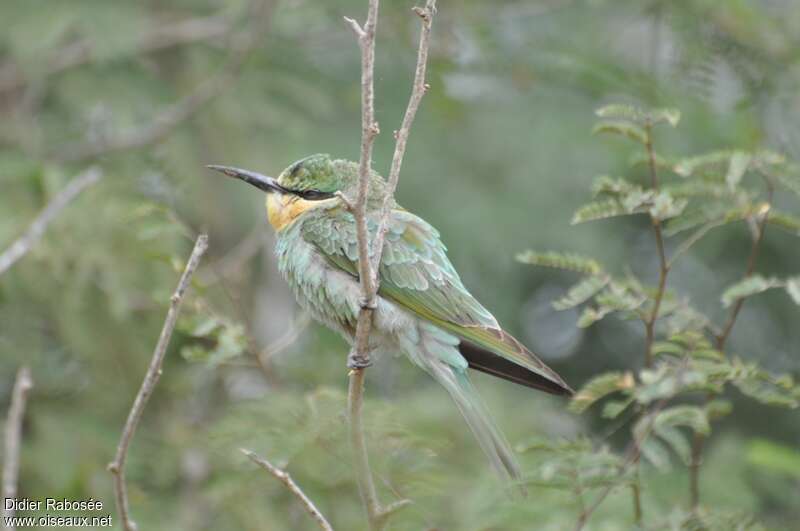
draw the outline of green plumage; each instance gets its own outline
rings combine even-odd
[[[508,443],[494,424],[468,379],[468,367],[551,393],[569,395],[572,391],[563,380],[513,337],[502,330],[494,317],[466,289],[448,258],[438,231],[422,219],[406,211],[392,201],[379,275],[379,297],[370,344],[377,353],[403,351],[411,361],[427,371],[448,391],[497,470],[516,478],[519,472]],[[357,163],[331,159],[326,155],[316,155],[297,162],[285,170],[277,181],[281,193],[308,197],[309,192],[325,199],[305,205],[306,209],[278,232],[276,248],[281,273],[292,287],[299,302],[317,319],[352,341],[360,306],[360,288],[358,280],[358,254],[355,220],[339,198],[329,196],[335,192],[342,192],[351,202],[355,201],[358,173]],[[375,236],[386,187],[382,177],[373,173],[368,203],[368,230],[372,240]]]

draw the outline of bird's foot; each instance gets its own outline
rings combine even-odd
[[[359,304],[360,308],[364,310],[375,310],[377,307],[377,297],[373,297],[371,300],[366,298],[359,298]]]
[[[372,365],[372,362],[368,356],[362,356],[357,353],[354,348],[349,354],[347,360],[347,365],[348,369],[353,370],[359,370],[364,369]]]

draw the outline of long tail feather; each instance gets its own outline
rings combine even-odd
[[[483,402],[467,376],[466,371],[457,369],[438,360],[428,364],[428,372],[446,389],[453,399],[477,440],[480,446],[489,459],[493,467],[501,477],[516,481],[520,479],[521,473],[512,449],[503,434],[492,420]]]

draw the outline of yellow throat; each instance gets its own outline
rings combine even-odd
[[[266,204],[268,219],[270,223],[276,231],[281,231],[289,225],[298,217],[303,213],[311,209],[329,205],[331,201],[336,201],[337,199],[311,201],[303,199],[299,197],[287,194],[269,193],[267,195]]]

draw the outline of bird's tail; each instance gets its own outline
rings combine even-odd
[[[456,368],[440,360],[429,360],[426,369],[449,393],[468,424],[482,449],[489,459],[493,467],[501,477],[515,482],[520,479],[520,469],[510,445],[500,430],[492,420],[482,400],[470,381],[465,369]]]

